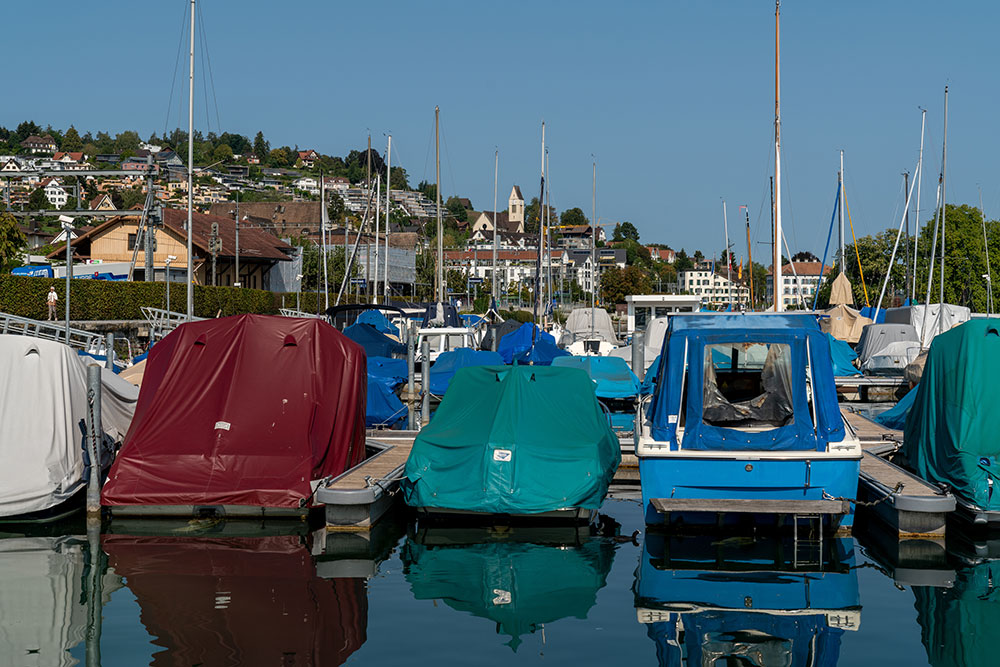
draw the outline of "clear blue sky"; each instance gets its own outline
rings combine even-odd
[[[222,129],[252,135],[262,129],[273,146],[286,144],[338,155],[363,146],[368,129],[381,153],[389,130],[394,135],[394,162],[401,160],[413,183],[433,179],[433,107],[442,107],[442,193],[469,196],[478,210],[493,206],[493,147],[500,147],[500,205],[515,182],[530,199],[538,190],[541,120],[547,121],[552,203],[559,211],[576,205],[591,215],[591,154],[598,160],[597,210],[602,222],[631,220],[645,240],[714,253],[722,247],[721,197],[729,201],[730,234],[739,249],[745,245],[737,206],[749,203],[755,238],[768,239],[767,179],[771,171],[773,100],[773,1],[716,2],[370,2],[201,0]],[[792,248],[822,252],[834,197],[839,148],[846,150],[848,198],[859,236],[897,224],[902,172],[917,162],[921,105],[928,109],[923,208],[932,208],[941,155],[943,86],[950,84],[948,201],[975,204],[981,183],[988,217],[1000,217],[997,59],[992,44],[1000,10],[994,2],[820,2],[789,0],[782,8],[782,94],[785,225]],[[12,128],[23,119],[86,131],[136,129],[143,136],[186,124],[186,109],[176,90],[169,114],[167,109],[186,0],[55,2],[3,4],[7,61],[0,124]],[[206,124],[202,79],[197,79],[196,127],[218,132],[214,102]],[[176,84],[186,91],[184,54]]]

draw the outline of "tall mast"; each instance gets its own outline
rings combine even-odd
[[[539,218],[538,241],[535,272],[533,310],[533,317],[536,324],[539,322],[540,308],[540,303],[542,298],[541,289],[541,261],[543,250],[544,229],[542,213],[543,214],[545,191],[545,124],[543,120],[542,125],[541,159],[540,172],[540,189],[538,215]],[[533,328],[532,342],[534,343],[534,330]]]
[[[325,192],[325,179],[321,170],[320,174],[321,188],[321,233],[323,273],[324,311],[329,308],[328,258],[327,255],[327,238],[326,234],[327,230],[328,218],[326,207]]]
[[[498,156],[499,152],[497,147],[495,151],[494,195],[493,218],[493,227],[492,270],[491,290],[494,301],[499,300],[499,281],[497,271],[497,257],[498,253],[497,240],[497,229],[498,225],[497,216],[497,198],[498,176]]]
[[[551,228],[550,186],[545,189],[545,219],[546,223],[545,227],[546,253],[545,257],[546,267],[546,308],[553,304],[552,291],[552,279]],[[545,156],[545,174],[546,182],[550,184],[549,175],[549,155],[547,150]]]
[[[917,242],[919,237],[921,221],[920,216],[920,198],[922,175],[922,166],[926,110],[921,108],[921,131],[920,146],[918,158],[917,175],[917,186],[915,218],[914,251],[912,277],[913,277],[910,297],[912,303],[915,298],[916,285],[917,251]]]
[[[440,303],[444,303],[445,292],[443,262],[443,230],[441,212],[440,169],[439,130],[439,107],[435,106],[435,149],[436,171],[436,206],[437,242],[436,287],[436,300]],[[443,313],[438,314],[443,317]]]
[[[839,226],[839,248],[838,252],[839,258],[839,273],[843,274],[846,270],[845,241],[844,213],[845,209],[844,174],[844,151],[840,150],[840,170],[838,173],[838,189],[840,193],[840,200],[838,208]]]
[[[907,205],[904,212],[905,234],[906,244],[905,248],[906,258],[904,265],[906,269],[906,275],[904,283],[904,294],[909,294],[911,287],[909,271],[910,247],[909,222],[909,203],[907,200]],[[904,181],[904,193],[909,192],[909,171],[903,171]]]
[[[365,266],[366,276],[366,295],[370,301],[373,292],[372,281],[372,267],[371,244],[366,242],[366,262]],[[366,167],[365,191],[370,193],[371,183],[371,135],[369,131],[367,140]],[[363,230],[359,227],[359,236]]]
[[[941,180],[941,248],[940,267],[941,271],[940,282],[939,304],[944,304],[945,266],[946,242],[945,244],[946,222],[946,180],[947,146],[948,106],[948,86],[945,86],[944,93],[944,123]],[[938,319],[940,324],[943,326],[943,308],[939,308]]]
[[[388,143],[386,165],[387,183],[386,181],[385,226],[385,242],[384,267],[383,296],[383,303],[388,305],[390,292],[389,283],[389,237],[390,233],[389,220],[389,215],[391,208],[391,133],[388,137]]]
[[[773,276],[774,311],[779,312],[784,311],[781,260],[781,240],[782,236],[781,219],[780,136],[780,0],[776,0],[775,21],[775,106],[774,129],[775,168],[774,185],[774,217]]]
[[[750,229],[749,206],[743,206],[746,222],[746,231],[748,255],[748,262],[747,266],[748,274],[748,280],[750,292],[750,309],[752,312],[755,302],[753,273],[752,249]]]
[[[195,0],[190,1],[190,30],[189,75],[188,172],[187,240],[187,279],[186,302],[186,317],[189,322],[193,319],[193,282],[194,278],[193,241],[192,227],[193,223],[193,105],[194,79],[195,25]],[[67,246],[69,243],[67,232]]]
[[[375,199],[375,229],[374,238],[375,246],[374,261],[373,284],[372,292],[373,296],[373,302],[377,303],[379,294],[378,283],[379,279],[380,257],[380,248],[379,239],[381,212],[381,187],[380,172],[376,172],[376,176],[374,201]]]
[[[730,246],[728,234],[728,230],[727,209],[725,199],[722,200],[724,220],[725,248],[725,256],[727,269],[728,293],[728,300],[731,309],[733,303],[732,298],[731,264],[729,253]]]
[[[596,308],[597,274],[596,247],[597,226],[596,213],[596,159],[593,159],[592,201],[592,208],[591,229],[592,233],[591,278],[591,337],[594,336]]]
[[[993,305],[992,274],[990,264],[988,240],[985,213],[983,205],[982,192],[981,187],[979,187],[979,194],[981,218],[982,222],[984,238],[984,248],[986,256],[987,274],[986,273],[987,287],[987,314],[992,315]]]

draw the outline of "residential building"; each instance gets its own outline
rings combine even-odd
[[[56,152],[52,158],[53,166],[58,169],[69,170],[80,170],[89,166],[85,164],[84,155],[82,152]]]
[[[116,210],[116,206],[114,204],[110,195],[106,193],[99,194],[89,202],[88,208],[91,210],[96,210],[105,211]]]
[[[280,238],[297,237],[307,237],[314,233],[319,234],[321,222],[321,204],[318,200],[306,202],[242,202],[238,204],[238,213],[241,221],[244,225],[267,230]],[[209,214],[234,220],[237,213],[237,203],[232,201],[216,203],[209,208]]]
[[[559,229],[560,238],[558,239],[557,246],[565,248],[591,248],[594,229],[591,225],[576,225]],[[605,241],[606,237],[603,228],[597,228],[597,237],[598,241]]]
[[[510,211],[497,212],[489,211],[477,212],[471,211],[468,216],[471,232],[485,234],[486,238],[492,239],[492,233],[495,228],[502,233],[524,234],[524,227],[523,212],[519,220],[511,217]]]
[[[40,182],[39,187],[43,188],[46,196],[51,205],[57,208],[61,208],[66,205],[69,196],[67,191],[57,179],[53,178],[46,178]]]
[[[668,247],[667,248],[650,246],[646,248],[649,252],[652,260],[659,261],[669,264],[674,264],[676,257],[675,251]]]
[[[31,135],[21,142],[22,149],[26,150],[33,154],[46,153],[55,153],[58,147],[52,135],[46,134],[43,138],[36,135]]]
[[[731,279],[724,274],[710,269],[694,269],[681,271],[678,275],[678,282],[681,290],[689,294],[701,297],[704,304],[716,307],[727,307],[730,303],[734,304],[734,308],[741,303],[748,303],[750,297],[749,286],[737,278],[736,271],[733,272]]]
[[[822,266],[822,262],[794,262],[782,266],[782,284],[781,295],[784,308],[811,309],[816,292],[819,288],[823,277],[830,274],[833,270],[832,266],[823,267],[822,276],[820,272]],[[774,303],[773,276],[773,266],[768,269],[766,280],[766,290],[767,298],[770,303]]]
[[[246,156],[247,163],[250,165],[260,165],[260,158],[255,154],[251,153]]]
[[[296,166],[300,166],[307,168],[312,168],[320,157],[316,151],[310,149],[305,151],[298,151],[297,156]]]

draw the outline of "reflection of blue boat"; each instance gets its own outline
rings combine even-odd
[[[585,619],[596,601],[597,592],[604,586],[614,558],[615,546],[606,540],[584,538],[578,541],[582,531],[549,528],[531,529],[518,528],[491,537],[471,530],[435,529],[420,532],[408,538],[401,555],[405,577],[417,600],[441,600],[451,608],[493,621],[497,624],[497,631],[512,637],[507,644],[515,651],[522,641],[521,636],[532,633],[545,625],[567,617]]]
[[[637,445],[646,522],[661,523],[666,515],[685,522],[716,521],[718,514],[734,513],[749,515],[826,516],[829,526],[850,525],[853,516],[850,503],[856,496],[861,448],[858,439],[845,425],[839,410],[828,341],[813,316],[805,315],[689,315],[672,318],[664,345],[656,386]]]
[[[635,418],[636,404],[640,386],[639,380],[629,367],[625,359],[616,357],[582,356],[566,356],[552,359],[553,367],[573,367],[585,370],[595,384],[595,393],[601,403],[608,409],[612,426],[615,431],[633,431]]]
[[[843,631],[860,628],[860,600],[853,556],[853,542],[850,538],[812,542],[731,538],[715,541],[710,536],[671,537],[653,532],[647,534],[634,588],[638,620],[647,626],[647,634],[655,641],[659,665],[711,665],[722,664],[777,665],[836,665]]]

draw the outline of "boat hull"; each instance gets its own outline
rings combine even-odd
[[[753,456],[728,458],[689,455],[673,457],[640,457],[639,468],[646,524],[664,524],[668,519],[651,504],[653,499],[670,498],[746,501],[760,500],[815,501],[856,498],[860,463],[858,458],[816,458],[784,456],[780,458]],[[717,513],[672,512],[670,522],[679,521],[689,525],[718,525]],[[853,524],[853,514],[853,509],[844,515],[833,515],[830,519],[844,528]],[[767,517],[752,515],[760,522],[767,523]],[[770,521],[775,524],[779,518],[775,517]]]

